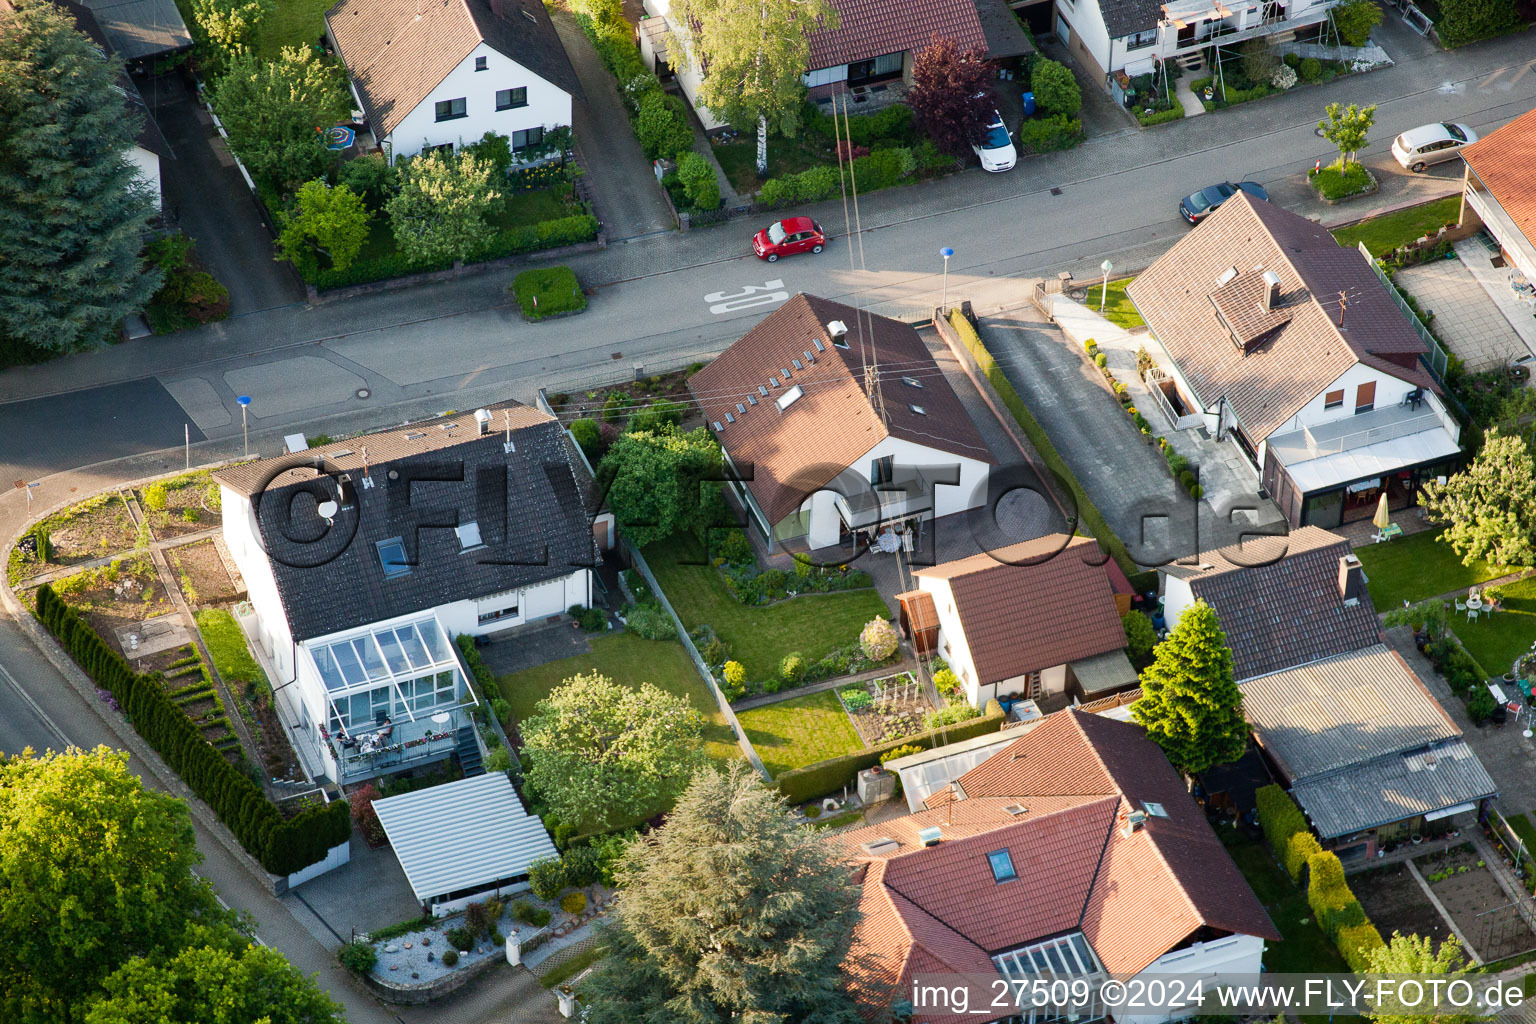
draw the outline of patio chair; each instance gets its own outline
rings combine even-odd
[[[1467,610],[1467,606],[1465,602],[1461,600],[1455,600],[1454,605],[1455,611],[1460,612],[1464,612]]]
[[[1468,622],[1478,619],[1480,613],[1479,610],[1471,609],[1467,609],[1466,614]]]

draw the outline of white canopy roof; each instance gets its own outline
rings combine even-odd
[[[373,806],[415,894],[420,901],[523,874],[534,860],[559,855],[541,821],[526,812],[507,775],[496,772],[375,801]]]

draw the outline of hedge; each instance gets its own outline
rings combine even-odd
[[[895,104],[869,114],[849,114],[845,120],[839,112],[835,132],[832,118],[821,110],[819,105],[809,100],[804,104],[803,121],[807,132],[830,139],[835,136],[848,139],[855,146],[872,147],[875,142],[892,141],[911,146],[918,140],[912,109],[904,104]]]
[[[950,324],[974,359],[1050,469],[1065,482],[1071,491],[1081,522],[1128,576],[1138,573],[1139,569],[1121,541],[1110,528],[1044,430],[987,349],[973,326],[958,309],[950,313]]]
[[[1371,969],[1371,954],[1377,949],[1384,948],[1386,944],[1375,925],[1366,919],[1363,923],[1341,927],[1335,939],[1336,945],[1351,969],[1359,973],[1365,973]]]
[[[98,687],[110,693],[136,730],[199,797],[204,800],[241,843],[271,874],[288,875],[323,859],[331,848],[348,841],[351,831],[350,809],[345,799],[309,809],[286,821],[258,786],[227,761],[164,692],[162,675],[139,673],[45,583],[36,594],[36,615]]]
[[[1178,99],[1174,98],[1170,109],[1155,112],[1149,115],[1142,114],[1138,110],[1135,115],[1141,126],[1147,127],[1169,122],[1183,118],[1185,114],[1182,104]]]
[[[799,173],[769,179],[763,183],[758,199],[766,205],[790,202],[815,202],[839,195],[845,187],[839,166],[821,165]],[[851,189],[855,184],[861,194],[894,186],[912,178],[917,171],[918,161],[909,148],[897,147],[875,151],[851,161],[853,179],[846,186]]]
[[[894,739],[868,749],[828,759],[782,773],[775,780],[780,791],[789,802],[797,804],[835,792],[854,782],[858,772],[880,763],[882,754],[902,746],[915,746],[926,750],[942,743],[951,743],[1000,730],[1006,717],[997,701],[989,700],[982,716],[955,725]]]
[[[1308,859],[1309,876],[1308,900],[1318,924],[1333,941],[1353,971],[1363,972],[1369,969],[1371,952],[1385,945],[1379,932],[1366,915],[1364,909],[1347,884],[1341,862],[1333,852],[1320,852]]]
[[[1301,833],[1311,834],[1305,817],[1290,796],[1278,784],[1271,784],[1256,790],[1255,801],[1261,827],[1274,854],[1284,865],[1293,881],[1299,881],[1302,867],[1307,863],[1306,855],[1297,860],[1292,859],[1292,838]]]

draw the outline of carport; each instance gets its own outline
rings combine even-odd
[[[418,901],[435,915],[443,916],[478,898],[528,889],[528,866],[537,859],[559,856],[540,819],[528,814],[506,774],[495,772],[376,801],[372,805]]]

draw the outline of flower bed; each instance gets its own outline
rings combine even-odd
[[[1355,160],[1341,168],[1336,164],[1327,166],[1308,177],[1309,183],[1322,199],[1329,202],[1335,202],[1376,191],[1378,184],[1373,174],[1363,165]]]
[[[524,319],[537,320],[585,310],[587,302],[574,272],[566,265],[528,270],[518,274],[509,287],[518,302]]]
[[[922,731],[925,716],[932,708],[913,672],[905,672],[853,684],[835,692],[865,744],[871,745],[905,737]]]
[[[138,532],[124,498],[116,492],[92,498],[51,515],[30,527],[11,551],[8,567],[9,580],[13,588],[28,579],[60,568],[123,551],[134,546]]]

